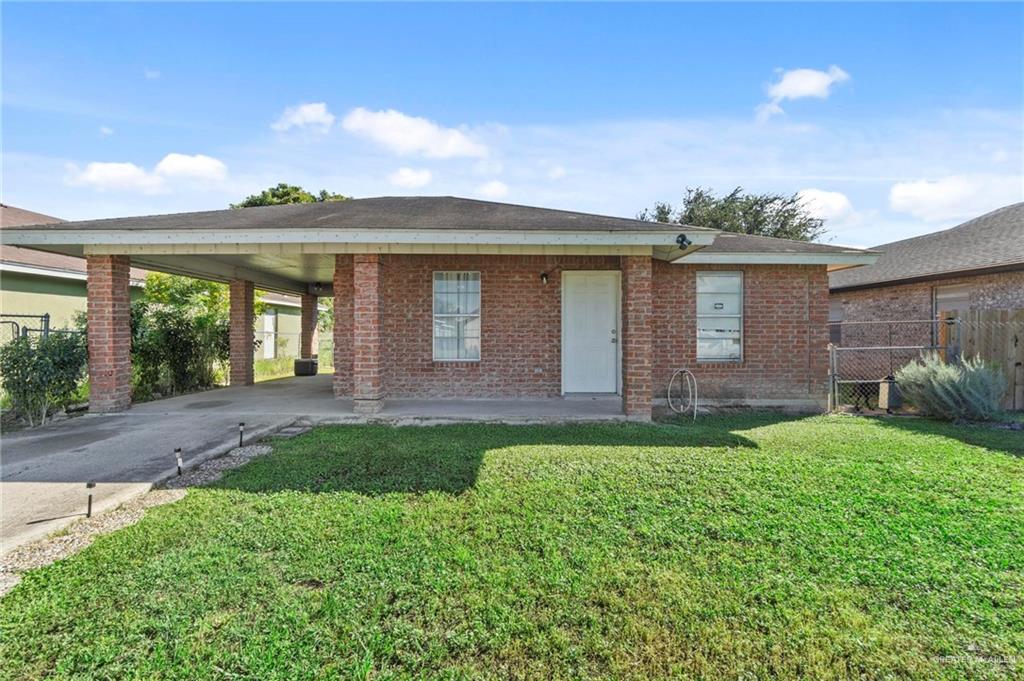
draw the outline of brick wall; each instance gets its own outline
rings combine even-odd
[[[131,402],[131,344],[129,278],[130,263],[128,256],[90,255],[87,259],[87,274],[88,364],[90,384],[90,412],[112,412],[127,409]]]
[[[388,397],[499,397],[558,396],[561,390],[561,271],[577,269],[622,269],[619,257],[469,256],[396,255],[382,257],[383,321],[382,353],[384,394]],[[650,378],[638,377],[655,395],[663,395],[673,369],[686,366],[696,373],[702,397],[728,399],[824,401],[827,366],[827,281],[824,267],[794,266],[696,267],[651,261],[651,315],[652,357]],[[742,364],[696,364],[696,271],[706,269],[743,270],[745,274],[745,346]],[[443,270],[481,271],[482,338],[480,362],[434,362],[432,358],[432,272]],[[352,396],[352,256],[338,256],[335,284],[335,393],[340,396]],[[628,344],[630,313],[624,314],[623,343]],[[542,271],[550,274],[546,286],[540,279]],[[629,372],[624,372],[625,389],[629,393]]]
[[[353,356],[352,352],[353,330],[353,255],[340,254],[335,256],[335,272],[333,282],[334,297],[333,302],[333,350],[335,367],[332,384],[335,396],[341,398],[351,397],[353,391],[352,372]]]
[[[561,269],[619,269],[618,257],[470,256],[410,256],[384,257],[384,333],[383,344],[385,392],[390,396],[461,396],[484,397],[517,396],[558,396],[561,391],[561,309],[560,305]],[[434,362],[432,342],[432,272],[443,270],[481,271],[481,360],[477,362]],[[549,272],[548,284],[542,284],[540,273]]]
[[[381,410],[384,394],[384,366],[381,342],[383,312],[382,271],[382,256],[361,254],[353,256],[353,302],[352,371],[354,408],[357,413],[373,413]]]
[[[300,326],[300,338],[299,357],[304,358],[317,357],[316,341],[318,310],[318,297],[311,294],[302,294],[300,298],[301,309]]]
[[[834,340],[842,347],[919,346],[942,345],[945,335],[939,324],[912,321],[933,319],[933,298],[935,286],[970,284],[969,310],[1001,309],[1024,309],[1024,272],[1005,272],[985,275],[979,275],[831,293],[830,301],[841,306],[843,322],[894,322],[890,324],[866,324],[844,323]],[[860,379],[876,379],[889,374],[919,356],[919,350],[888,351],[840,351],[838,371],[845,377]]]
[[[1024,271],[961,277],[851,291],[837,291],[831,294],[831,300],[838,301],[842,307],[844,321],[878,321],[916,319],[931,319],[934,287],[961,284],[971,284],[970,309],[1024,309]]]
[[[649,257],[626,256],[621,258],[622,274],[622,384],[624,413],[631,418],[650,421],[653,389],[652,383],[655,354],[652,334],[653,300],[653,260]]]
[[[677,265],[655,260],[653,318],[655,357],[654,384],[655,395],[664,395],[672,370],[686,367],[695,374],[700,397],[724,401],[782,400],[824,402],[828,370],[827,345],[828,284],[825,266],[717,266]],[[696,359],[696,272],[708,270],[740,271],[744,273],[744,314],[743,361],[738,363],[698,363]]]
[[[231,386],[252,385],[254,381],[253,370],[254,338],[254,289],[253,282],[244,280],[232,280],[229,284],[229,336],[230,350],[229,361],[230,369],[229,380]]]

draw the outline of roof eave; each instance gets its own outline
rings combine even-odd
[[[22,246],[39,247],[68,245],[83,246],[106,246],[133,245],[160,246],[187,245],[197,248],[226,244],[455,244],[547,246],[575,245],[588,246],[659,246],[672,245],[679,234],[684,232],[694,245],[703,246],[712,244],[717,232],[687,230],[682,227],[647,231],[633,230],[590,230],[568,231],[533,230],[458,230],[444,229],[422,230],[376,230],[294,229],[285,231],[272,229],[230,230],[165,229],[161,230],[89,230],[51,229],[4,229],[3,243]]]
[[[925,282],[1007,272],[1024,271],[1024,262],[1006,264],[957,270],[950,270],[901,278],[859,283],[842,286],[830,286],[830,292],[846,292],[911,284]]]
[[[880,254],[861,252],[847,252],[771,253],[762,252],[736,253],[713,252],[704,249],[671,261],[675,264],[703,264],[786,265],[827,265],[830,270],[869,265],[874,263]]]

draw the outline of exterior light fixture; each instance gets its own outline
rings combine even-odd
[[[549,280],[549,276],[547,272],[542,272],[540,276],[542,284],[546,285],[547,284]]]

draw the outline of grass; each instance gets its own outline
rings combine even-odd
[[[100,539],[79,555],[32,573],[0,603],[0,675],[15,678],[587,678],[1003,678],[1024,676],[1024,438],[1017,432],[920,421],[822,417],[794,421],[767,415],[703,418],[695,424],[510,427],[478,425],[394,429],[382,426],[326,427],[275,445],[275,452],[170,506],[153,509],[139,524]]]

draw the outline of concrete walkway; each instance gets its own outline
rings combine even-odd
[[[86,482],[95,480],[93,513],[113,508],[175,474],[174,448],[181,447],[187,468],[226,452],[238,444],[238,422],[245,421],[246,442],[260,439],[300,419],[316,423],[356,423],[368,420],[353,413],[350,401],[333,399],[329,374],[312,377],[293,377],[242,388],[227,388],[136,405],[126,412],[114,415],[86,415],[37,429],[5,434],[0,441],[0,554],[59,529],[84,516],[87,500]],[[603,396],[559,399],[488,400],[389,400],[382,412],[371,420],[395,423],[434,423],[452,421],[493,421],[524,423],[623,419],[619,397]]]

